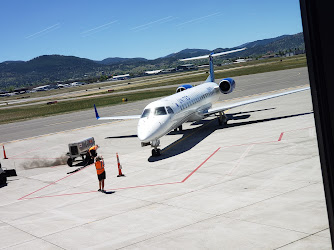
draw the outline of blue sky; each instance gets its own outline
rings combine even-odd
[[[294,34],[302,31],[302,27],[298,0],[210,0],[204,1],[190,0],[172,0],[164,1],[142,0],[66,0],[0,0],[0,7],[0,62],[11,60],[30,60],[37,56],[53,54],[70,55],[97,60],[101,60],[110,57],[143,57],[149,59],[155,59],[188,48],[212,49],[219,48],[230,48],[247,42],[274,37],[286,34]]]

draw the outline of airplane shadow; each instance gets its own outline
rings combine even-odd
[[[3,184],[1,184],[0,187],[1,188],[5,187],[9,184],[5,183]]]
[[[71,168],[74,167],[81,167],[85,165],[83,160],[79,160],[81,161],[77,160],[75,162],[77,161],[80,161],[74,164],[74,162],[72,164]]]
[[[161,155],[153,157],[151,155],[148,159],[149,162],[154,162],[163,160],[183,153],[191,149],[215,131],[219,129],[226,129],[241,126],[272,121],[289,118],[312,114],[314,112],[309,112],[305,113],[295,114],[289,115],[276,117],[256,120],[252,121],[242,121],[230,124],[223,126],[218,126],[217,119],[206,120],[202,120],[193,124],[195,125],[202,124],[202,126],[195,128],[182,131],[171,132],[167,135],[183,134],[182,138],[179,139],[161,150]],[[251,111],[247,112],[243,112],[232,114],[227,114],[228,119],[237,121],[249,118],[251,116],[243,114],[247,113],[257,112],[255,111]],[[242,114],[237,116],[235,114]]]
[[[312,112],[309,112],[297,114],[283,116],[271,118],[262,119],[258,120],[244,122],[229,124],[226,125],[226,128],[229,128],[241,126],[252,124],[265,122],[278,120],[283,119],[295,117],[306,115],[313,114],[313,110]]]

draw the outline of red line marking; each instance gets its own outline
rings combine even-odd
[[[303,130],[311,128],[314,128],[316,126],[311,126],[309,127],[308,127],[297,129],[285,131],[283,132],[291,132],[296,131]]]
[[[255,142],[251,143],[239,144],[235,145],[223,146],[222,148],[238,147],[241,146],[254,145],[259,144],[274,143],[278,141],[268,141],[266,142]]]
[[[281,141],[284,133],[283,131],[280,135],[279,139],[277,140],[280,141]]]
[[[23,199],[28,196],[30,196],[30,195],[39,191],[58,182],[59,181],[69,177],[70,176],[74,174],[73,172],[72,174],[71,174],[60,179],[41,188],[27,195],[20,198],[19,199],[19,200]],[[80,170],[76,172],[82,171]]]
[[[183,183],[181,182],[173,182],[171,183],[167,183],[153,184],[145,185],[135,186],[129,187],[117,188],[108,190],[106,191],[121,190],[127,189],[138,188],[142,188],[146,187],[159,186],[165,185],[176,184]]]
[[[167,183],[153,184],[136,186],[128,187],[118,188],[107,190],[108,191],[119,190],[136,188],[140,188],[158,186],[166,185],[177,184],[183,183],[188,179],[200,168],[214,155],[222,148],[236,147],[238,146],[253,145],[260,144],[273,143],[280,142],[285,132],[290,132],[299,130],[308,129],[314,127],[314,126],[310,127],[304,128],[299,129],[282,132],[281,133],[278,140],[277,141],[257,142],[253,143],[249,143],[220,147],[217,149],[206,159],[195,169],[185,178],[182,181],[178,182]],[[95,192],[99,192],[97,191],[91,191],[75,193],[61,194],[57,195],[41,196],[26,198],[27,197],[39,191],[60,181],[74,174],[79,172],[84,169],[82,169],[62,178],[54,182],[31,193],[20,198],[18,200],[29,199],[43,198],[54,197],[65,196],[72,195],[90,193]]]
[[[33,192],[18,199],[18,200],[27,199],[29,198],[25,198],[41,190],[54,184],[60,181],[73,175],[74,174],[79,172],[83,170],[84,169],[86,168],[84,168],[79,170],[78,171],[68,175],[58,180],[54,181],[54,182],[47,185]],[[92,164],[90,165],[86,166],[88,167],[94,165]]]
[[[201,167],[215,154],[219,151],[221,147],[220,147],[214,151],[207,159],[203,162],[194,170],[183,180],[182,179],[182,183],[184,182],[191,176]]]
[[[10,159],[18,159],[33,160],[37,160],[46,159],[50,159],[54,160],[57,159],[61,159],[59,158],[46,158],[48,157],[38,158],[39,157],[35,158],[22,158],[10,157]]]
[[[120,190],[136,188],[140,188],[156,186],[168,185],[173,184],[178,184],[183,182],[174,182],[172,183],[167,183],[155,184],[145,185],[137,186],[127,187],[111,189],[106,190],[106,192],[114,191],[116,190]],[[85,191],[87,192],[70,193],[64,194],[52,195],[40,196],[28,198],[24,198],[25,199],[30,199],[45,198],[56,197],[65,196],[74,195],[83,194],[99,192],[100,191]],[[23,198],[19,198],[22,199],[24,199]]]
[[[99,192],[97,191],[86,191],[88,192],[72,193],[64,194],[52,195],[40,196],[28,198],[21,198],[18,200],[24,199],[26,200],[31,199],[46,198],[54,197],[65,196],[71,195],[82,194],[95,192]]]

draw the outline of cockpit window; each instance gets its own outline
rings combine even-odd
[[[166,115],[167,113],[165,109],[165,107],[157,107],[155,110],[154,114],[157,115]]]
[[[166,106],[167,111],[169,114],[173,114],[174,113],[171,107],[170,106]]]
[[[142,114],[141,117],[141,118],[148,117],[150,113],[150,109],[145,109]]]

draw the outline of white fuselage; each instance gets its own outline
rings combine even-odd
[[[137,128],[137,134],[140,141],[146,143],[154,141],[165,135],[174,129],[182,125],[184,122],[201,120],[208,109],[212,108],[212,103],[217,101],[221,93],[217,84],[213,82],[206,82],[202,84],[153,102],[146,106],[140,119],[139,120]]]

